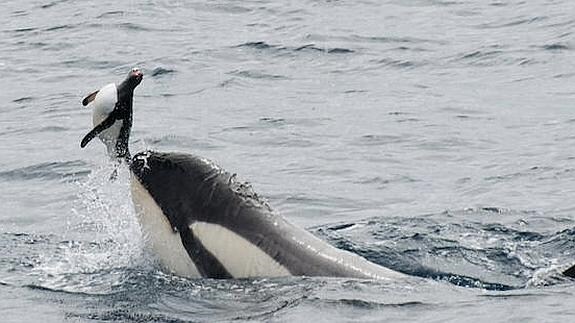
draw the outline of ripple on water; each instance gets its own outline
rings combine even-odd
[[[355,53],[355,50],[349,48],[333,47],[321,47],[314,44],[306,44],[298,46],[293,46],[271,45],[266,42],[262,41],[258,41],[254,42],[249,42],[243,43],[239,45],[234,46],[234,48],[247,48],[256,50],[264,52],[271,52],[280,54],[285,53],[292,54],[292,55],[300,53],[314,53],[312,52],[320,53],[338,55],[352,54]]]
[[[176,70],[174,69],[167,68],[161,67],[157,67],[153,69],[150,74],[153,77],[160,77],[162,76],[171,74],[176,73]]]
[[[233,70],[235,71],[228,72],[228,74],[246,78],[256,79],[269,80],[284,80],[289,79],[285,76],[279,75],[266,73],[262,71],[254,70]]]
[[[405,60],[390,58],[384,58],[376,60],[371,62],[381,66],[393,68],[406,69],[421,67],[427,64],[423,62],[418,62],[409,60]]]
[[[13,181],[28,180],[64,180],[72,178],[76,178],[79,176],[85,176],[90,173],[90,165],[81,160],[71,160],[73,161],[51,162],[40,163],[28,166],[0,172],[0,178]]]
[[[553,44],[548,44],[540,47],[542,48],[542,49],[550,51],[555,51],[568,50],[572,49],[566,44],[558,43],[551,43]]]
[[[544,217],[538,221],[531,223],[520,220],[525,217],[533,219],[533,212],[516,211],[497,207],[470,208],[460,212],[449,212],[411,218],[397,218],[391,217],[377,218],[357,223],[341,223],[337,225],[316,227],[313,231],[338,247],[361,255],[381,265],[413,275],[447,281],[458,286],[475,287],[494,290],[506,290],[524,287],[537,271],[556,267],[555,261],[564,265],[571,264],[575,256],[575,231],[572,227],[573,221],[561,225],[568,228],[559,231],[546,229],[542,231],[537,230],[557,227],[557,221],[543,225],[539,221],[552,221]],[[549,254],[558,252],[563,254],[561,260],[553,259]],[[350,237],[364,237],[361,242]],[[495,215],[494,222],[486,220]],[[561,273],[556,270],[549,273]],[[555,280],[550,276],[549,281]]]
[[[375,134],[366,134],[354,140],[353,144],[361,146],[380,146],[394,144],[399,144],[409,142],[413,139],[406,135],[397,135]]]
[[[125,12],[121,10],[111,10],[113,11],[108,11],[103,13],[96,17],[98,19],[106,18],[111,17],[124,16],[125,14]]]
[[[16,99],[12,100],[12,102],[17,103],[21,103],[21,104],[32,101],[36,98],[29,96],[25,96],[27,97],[23,97]]]

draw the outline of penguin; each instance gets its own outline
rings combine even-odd
[[[135,88],[140,84],[143,78],[143,74],[141,70],[137,68],[133,68],[129,73],[125,80],[119,84],[111,83],[106,85],[99,90],[93,92],[86,96],[82,101],[82,106],[91,106],[93,110],[93,123],[94,127],[82,140],[80,145],[82,149],[94,138],[98,136],[107,147],[108,155],[112,158],[129,163],[131,158],[128,145],[132,125],[133,105],[133,97]]]

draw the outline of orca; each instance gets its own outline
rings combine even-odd
[[[295,226],[277,213],[247,185],[208,159],[188,154],[145,151],[135,155],[130,166],[132,179],[132,196],[144,230],[148,232],[154,249],[177,274],[189,277],[232,278],[297,276],[325,276],[373,279],[400,279],[403,274],[375,264],[353,253],[335,248],[306,231]],[[181,259],[186,253],[189,257],[190,262]]]
[[[128,147],[129,136],[132,124],[132,99],[134,90],[142,80],[144,74],[138,69],[133,69],[121,85],[110,84],[87,96],[82,103],[93,107],[93,119],[94,127],[81,141],[82,149],[97,135],[106,146],[110,156],[129,165],[132,200],[148,247],[166,270],[177,275],[192,278],[236,278],[306,276],[344,277],[381,280],[404,279],[407,275],[373,263],[358,255],[335,247],[321,240],[309,232],[292,224],[275,211],[247,185],[208,159],[186,153],[170,153],[150,151],[139,152],[131,159]]]

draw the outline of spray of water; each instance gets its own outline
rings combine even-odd
[[[130,195],[129,172],[126,167],[119,167],[115,181],[110,179],[110,175],[114,170],[114,165],[104,165],[95,169],[88,177],[74,183],[78,188],[77,200],[68,218],[67,229],[63,240],[58,244],[56,252],[48,256],[37,269],[43,273],[40,280],[43,287],[59,289],[72,292],[99,293],[110,292],[114,285],[120,284],[126,270],[148,264],[143,252],[143,241]]]

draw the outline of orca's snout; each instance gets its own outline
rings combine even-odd
[[[149,151],[140,152],[133,156],[130,166],[131,171],[140,179],[144,178],[145,173],[150,170],[149,160],[152,156],[153,152]]]

